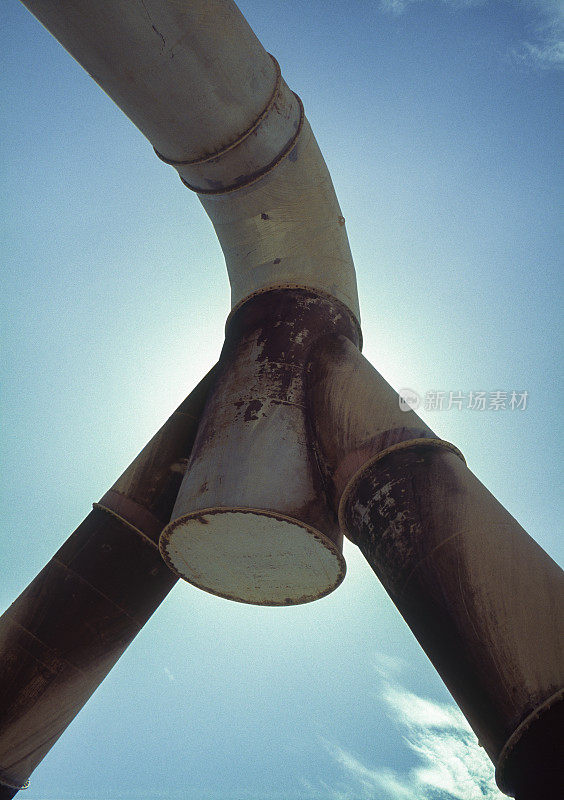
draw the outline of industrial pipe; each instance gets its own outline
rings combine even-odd
[[[184,183],[198,193],[217,231],[225,253],[234,308],[258,292],[291,287],[332,297],[346,307],[344,316],[359,316],[354,269],[342,216],[326,167],[304,115],[302,103],[284,84],[277,62],[265,52],[234,3],[225,0],[192,0],[186,3],[118,0],[61,0],[25,0],[24,4],[45,25],[148,138],[160,158],[175,167]],[[4,787],[20,785],[58,737],[175,581],[156,557],[153,546],[173,507],[181,478],[178,453],[188,454],[181,426],[172,421],[158,438],[158,449],[150,446],[104,497],[63,548],[4,617],[6,681],[12,696],[0,765]],[[312,597],[331,589],[342,579],[343,567],[336,516],[318,501],[321,516],[330,518],[323,527],[328,533],[320,552],[329,554],[337,570],[325,588],[312,587]],[[150,588],[152,581],[119,579],[137,561],[143,574],[149,568],[162,578],[159,590]],[[297,511],[302,526],[316,543],[326,536],[311,526],[311,511]],[[59,607],[65,608],[66,634],[52,619]],[[30,636],[41,641],[40,652],[28,656]],[[90,646],[79,633],[90,628],[98,632]],[[104,618],[115,620],[112,636],[102,627]],[[93,555],[85,565],[77,555],[86,547]],[[42,674],[34,695],[28,688]],[[40,619],[36,611],[39,599],[44,605]]]
[[[313,601],[335,589],[344,577],[345,563],[342,554],[342,536],[335,511],[328,505],[326,484],[312,447],[305,392],[307,355],[321,336],[342,334],[358,344],[360,334],[352,313],[337,300],[302,288],[261,292],[237,308],[229,320],[215,384],[208,397],[185,476],[169,524],[160,537],[161,553],[173,571],[198,587],[229,599],[262,605],[289,605]]]
[[[458,700],[496,765],[499,786],[528,800],[540,768],[546,788],[556,781],[554,749],[546,756],[561,709],[561,636],[556,608],[560,579],[553,564],[471,474],[452,445],[442,442],[412,413],[403,414],[394,395],[362,357],[351,338],[318,335],[308,353],[310,382],[300,397],[306,411],[309,447],[316,447],[324,485],[347,533],[358,543]],[[285,86],[276,63],[262,48],[235,5],[227,0],[190,0],[186,2],[91,0],[24,0],[28,6],[150,140],[159,157],[176,168],[185,184],[196,191],[215,228],[226,258],[236,319],[246,319],[245,304],[260,309],[267,294],[290,290],[309,293],[341,304],[358,320],[356,284],[343,218],[327,171],[297,97]],[[232,472],[235,449],[230,453],[229,491],[214,487],[215,497],[209,497],[205,478],[221,460],[218,447],[212,459],[204,458],[208,441],[202,433],[172,521],[162,541],[163,554],[183,577],[195,577],[189,565],[180,563],[190,543],[186,531],[194,511],[218,518],[232,512],[238,496],[252,502],[249,484],[236,486]],[[250,328],[231,340],[230,363],[258,382],[261,352]],[[230,375],[225,371],[211,396],[204,418],[236,425],[234,396],[225,387]],[[258,510],[274,512],[316,532],[303,508],[286,515],[270,503]],[[269,407],[263,430],[276,429],[273,407]],[[103,502],[116,519],[119,515],[108,497]],[[304,432],[304,411],[295,417]],[[243,365],[244,348],[254,355]],[[273,397],[257,395],[265,407]],[[241,427],[239,443],[249,441]]]
[[[170,515],[194,440],[198,421],[214,376],[213,370],[203,379],[85,519],[33,581],[0,619],[0,800],[13,797],[105,677],[178,579],[161,560],[157,540]]]
[[[444,681],[494,764],[499,788],[521,800],[555,797],[564,784],[564,702],[564,573],[532,539],[468,469],[458,448],[437,438],[412,410],[403,412],[396,394],[346,337],[326,337],[313,349],[309,366],[309,408],[319,454],[337,506],[342,529],[358,545]]]
[[[265,51],[235,4],[229,0],[188,0],[181,2],[114,0],[60,0],[21,0],[149,139],[160,158],[175,167],[185,184],[196,191],[215,228],[224,253],[231,284],[233,307],[257,290],[299,286],[330,294],[346,305],[358,319],[359,310],[354,267],[342,215],[326,165],[303,112],[301,101],[284,84],[277,62]]]

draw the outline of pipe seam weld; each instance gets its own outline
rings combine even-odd
[[[276,71],[275,85],[273,91],[269,100],[265,107],[246,130],[232,142],[211,154],[198,158],[186,160],[178,160],[170,159],[162,154],[155,148],[153,148],[156,155],[160,160],[169,165],[174,167],[183,166],[197,166],[222,157],[227,153],[238,146],[250,136],[268,114],[275,103],[277,95],[280,89],[282,79],[280,66],[277,60],[273,55],[269,53]]]
[[[359,320],[351,309],[344,303],[333,295],[320,289],[310,285],[284,282],[270,285],[257,289],[240,300],[232,307],[226,319],[225,328],[226,333],[234,316],[239,310],[243,306],[248,302],[259,296],[270,292],[282,290],[299,290],[312,293],[332,303],[341,307],[342,311],[351,321],[358,336],[358,349],[362,352],[363,340],[362,330]]]
[[[110,515],[131,530],[139,535],[145,541],[158,551],[158,546],[149,536],[126,519],[114,511],[99,503],[95,502],[93,505],[93,509],[102,511]]]
[[[9,780],[4,774],[0,772],[0,786],[4,786],[8,788],[19,790],[23,790],[29,788],[29,780],[26,780],[24,784],[19,783],[15,783]]]
[[[194,186],[181,176],[180,177],[181,182],[189,189],[200,195],[217,195],[228,194],[249,186],[257,182],[275,169],[290,153],[293,149],[301,133],[305,116],[303,104],[300,97],[294,92],[292,94],[297,101],[300,113],[299,120],[296,130],[293,136],[286,145],[275,158],[264,167],[251,174],[239,180],[231,186],[224,187],[217,189],[206,189]],[[240,144],[242,140],[236,143]]]
[[[536,708],[521,722],[508,739],[502,749],[499,755],[496,767],[496,780],[500,789],[505,792],[509,791],[511,787],[507,786],[504,779],[504,773],[507,767],[507,763],[518,745],[528,730],[541,715],[549,710],[558,702],[564,700],[564,687],[556,692]]]
[[[395,452],[407,449],[418,449],[431,448],[444,449],[453,453],[459,457],[466,466],[466,461],[461,451],[454,445],[448,441],[437,438],[417,438],[399,442],[390,446],[379,452],[369,459],[357,470],[346,484],[340,499],[338,511],[338,515],[339,525],[344,534],[347,530],[345,519],[345,507],[349,497],[357,481],[361,478],[364,473],[389,455]]]

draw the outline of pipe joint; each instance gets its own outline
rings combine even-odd
[[[420,437],[400,441],[377,452],[364,463],[353,475],[344,488],[339,503],[338,516],[341,529],[352,542],[357,543],[354,531],[361,527],[361,520],[356,520],[351,524],[351,517],[355,515],[352,509],[362,491],[363,485],[367,480],[373,490],[378,480],[376,476],[380,466],[387,458],[401,451],[408,451],[408,457],[417,458],[417,453],[430,449],[444,450],[455,454],[466,464],[464,456],[456,446],[444,440],[431,437]],[[370,501],[380,496],[377,490],[370,497]],[[384,472],[387,478],[389,473]]]
[[[8,789],[12,789],[17,791],[22,790],[29,788],[29,780],[27,780],[23,783],[14,781],[4,774],[5,773],[0,772],[0,788],[5,787]]]
[[[260,293],[243,303],[230,318],[216,380],[205,407],[188,466],[172,515],[172,521],[161,534],[160,547],[164,560],[177,575],[208,592],[237,601],[262,605],[290,605],[312,601],[334,590],[345,574],[341,535],[334,510],[328,505],[326,487],[314,450],[306,400],[306,369],[310,350],[316,341],[329,333],[341,334],[358,343],[356,324],[349,310],[335,299],[304,289],[286,289]]]
[[[290,89],[282,78],[279,64],[271,54],[275,70],[275,85],[267,104],[244,131],[215,151],[189,160],[177,160],[167,157],[154,148],[157,157],[177,170],[184,185],[196,193],[204,195],[224,194],[251,185],[274,169],[292,150],[303,126],[304,111],[301,99]]]

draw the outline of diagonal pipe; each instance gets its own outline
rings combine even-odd
[[[496,768],[496,778],[501,790],[522,800],[555,797],[563,784],[564,676],[564,573],[471,472],[458,448],[440,439],[410,408],[403,409],[397,394],[346,337],[327,337],[312,349],[308,371],[308,399],[316,446],[344,534],[357,544],[450,691]]]
[[[195,438],[198,421],[215,374],[213,369],[183,402],[49,562],[0,619],[0,799],[6,800],[16,793],[70,723],[177,581],[159,556],[158,535],[169,520],[180,482]]]

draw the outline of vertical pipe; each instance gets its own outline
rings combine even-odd
[[[344,578],[345,564],[342,554],[342,537],[334,510],[327,503],[324,481],[311,446],[308,416],[306,410],[304,369],[311,346],[329,331],[343,334],[358,343],[359,330],[349,309],[335,299],[302,289],[286,289],[258,293],[235,310],[228,322],[216,380],[203,413],[185,477],[178,494],[171,521],[160,537],[161,553],[171,569],[196,586],[229,599],[264,605],[287,605],[310,602],[332,591]]]
[[[310,406],[322,462],[331,475],[342,528],[360,548],[462,710],[494,764],[499,788],[523,800],[554,797],[564,783],[563,735],[564,659],[564,581],[562,571],[472,474],[457,449],[435,437],[413,412],[400,412],[398,397],[351,343],[343,339],[324,341],[310,363]],[[347,374],[357,376],[348,386],[342,380]]]

